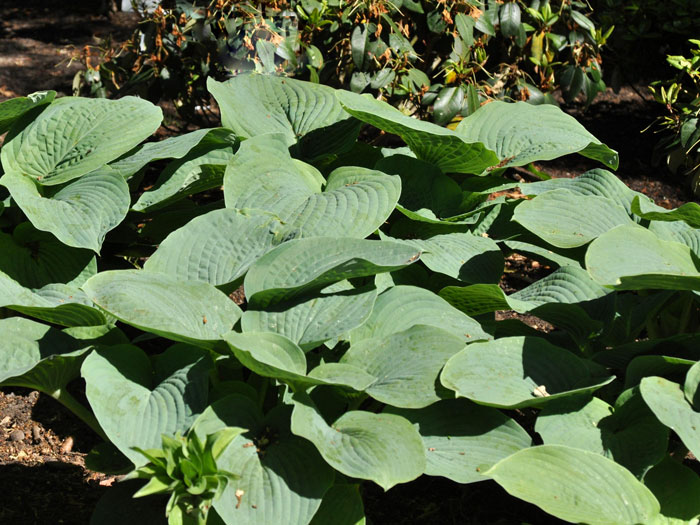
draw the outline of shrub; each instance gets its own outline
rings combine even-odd
[[[700,454],[698,391],[700,207],[690,203],[671,211],[660,208],[601,168],[576,178],[515,184],[499,176],[507,168],[577,152],[615,170],[618,156],[555,106],[494,101],[478,109],[452,130],[412,118],[374,98],[311,83],[259,75],[242,75],[225,82],[207,81],[221,109],[223,127],[196,131],[159,142],[142,143],[161,123],[161,110],[141,99],[100,100],[37,94],[0,104],[0,129],[8,131],[1,150],[0,265],[0,384],[36,388],[67,405],[109,442],[87,458],[91,467],[153,479],[145,486],[122,483],[95,510],[98,524],[147,503],[150,497],[131,499],[133,493],[172,492],[169,522],[282,523],[356,523],[364,518],[358,485],[369,480],[386,489],[428,474],[467,484],[490,479],[562,520],[587,523],[651,523],[700,516],[700,478],[680,461],[687,453]],[[551,275],[507,296],[498,285],[507,252],[526,254],[551,269]],[[401,137],[406,146],[382,149],[356,140],[364,123]],[[538,333],[518,320],[494,322],[498,310],[513,310],[543,318],[558,330]],[[70,381],[82,377],[89,408],[69,394]],[[527,199],[494,195],[516,185]],[[166,162],[155,183],[143,172]],[[534,423],[518,423],[517,411],[531,413]]]
[[[209,2],[178,1],[175,9],[165,9],[165,2],[151,14],[141,11],[141,22],[130,40],[117,47],[107,40],[96,50],[87,48],[81,58],[87,69],[77,74],[74,92],[99,96],[140,95],[153,101],[172,100],[184,118],[190,122],[206,108],[209,96],[204,81],[208,75],[220,80],[245,70],[290,75],[359,92],[372,92],[402,109],[406,113],[432,114],[436,123],[447,124],[455,117],[468,115],[486,98],[553,103],[550,93],[559,86],[569,102],[582,93],[588,104],[605,86],[601,78],[600,49],[608,37],[588,17],[590,10],[583,2],[548,1],[468,2],[372,0],[334,1],[296,0],[253,3],[218,0]]]

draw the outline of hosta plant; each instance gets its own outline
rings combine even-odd
[[[253,74],[207,84],[221,109],[221,125],[154,142],[143,142],[161,123],[160,109],[140,99],[92,100],[41,93],[0,103],[0,124],[8,130],[0,154],[0,243],[0,384],[36,388],[68,406],[106,440],[87,457],[92,469],[146,474],[158,481],[127,480],[108,492],[95,510],[94,523],[146,520],[148,501],[159,507],[156,519],[163,519],[166,502],[154,496],[132,499],[155,488],[177,493],[169,514],[211,506],[206,523],[364,524],[362,486],[372,482],[386,490],[424,476],[441,476],[459,484],[492,483],[566,521],[590,524],[696,522],[700,511],[700,480],[687,453],[700,454],[698,391],[700,208],[692,202],[668,211],[621,183],[609,170],[617,168],[618,155],[556,107],[493,101],[449,129],[417,120],[372,97],[290,79]],[[517,183],[502,176],[510,168],[576,152],[603,165],[576,178]],[[547,270],[544,277],[508,296],[499,286],[506,254],[525,254]],[[391,147],[380,148],[357,140],[364,124],[393,135]],[[198,469],[192,459],[220,431],[231,443],[212,441],[212,459]],[[537,331],[522,322],[533,315],[555,326],[553,331]],[[513,310],[522,316],[496,322],[502,310]],[[79,402],[74,389],[84,388],[87,405]]]

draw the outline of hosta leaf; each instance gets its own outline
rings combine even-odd
[[[231,146],[235,147],[238,141],[233,133],[225,128],[204,128],[156,142],[149,142],[141,145],[114,162],[110,163],[110,167],[126,178],[130,177],[152,161],[170,158],[180,159],[189,153],[194,148],[200,145],[211,148],[216,146],[221,147]]]
[[[586,256],[586,267],[593,278],[602,284],[619,290],[658,289],[689,290],[700,290],[700,277],[694,257],[689,247],[679,243],[660,239],[652,232],[639,226],[620,226],[602,235],[589,246]]]
[[[548,191],[558,189],[563,189],[578,195],[603,197],[615,202],[631,214],[631,204],[636,195],[645,197],[641,194],[632,190],[614,174],[604,169],[592,169],[574,178],[553,178],[549,180],[518,185],[524,195],[539,195]]]
[[[82,285],[85,280],[96,273],[97,269],[96,261],[93,253],[87,250],[74,249],[67,247],[50,234],[36,230],[27,223],[21,223],[14,231],[12,236],[0,232],[0,266],[5,274],[22,285],[29,288],[38,288],[53,283],[60,283],[77,286]]]
[[[697,458],[700,454],[700,412],[694,409],[685,396],[681,386],[675,383],[660,377],[645,377],[640,384],[640,389],[644,400],[657,418],[678,435],[685,445]]]
[[[433,326],[416,325],[406,330],[380,338],[366,339],[352,345],[347,353],[342,357],[341,362],[364,370],[378,379],[365,390],[373,398],[393,406],[405,408],[422,408],[437,402],[441,397],[436,390],[437,378],[444,364],[464,347],[464,337],[454,335]]]
[[[197,148],[180,160],[175,161],[168,165],[161,173],[153,188],[143,193],[132,208],[137,211],[152,211],[193,194],[220,187],[222,185],[226,165],[233,156],[232,148],[225,148],[202,152]]]
[[[409,421],[399,416],[388,414],[378,414],[362,411],[348,411],[329,426],[317,410],[310,398],[304,394],[295,394],[294,399],[294,410],[292,415],[291,428],[293,433],[307,439],[313,443],[328,464],[345,475],[356,478],[372,480],[386,490],[399,483],[411,481],[421,475],[425,469],[426,463],[421,437]]]
[[[250,305],[254,308],[262,308],[273,303],[291,299],[313,289],[320,289],[329,284],[349,278],[367,276],[400,269],[416,261],[420,255],[420,251],[406,245],[390,242],[347,238],[341,239],[323,237],[293,240],[280,245],[256,261],[249,270],[244,281],[246,296]]]
[[[625,388],[630,388],[638,385],[644,377],[659,376],[674,380],[677,379],[681,380],[696,361],[675,357],[656,355],[641,355],[633,358],[629,363],[625,372]]]
[[[700,258],[700,229],[691,227],[686,223],[682,221],[675,221],[671,222],[661,221],[651,221],[649,225],[649,230],[655,233],[661,239],[673,241],[686,245]]]
[[[154,359],[153,366],[146,353],[129,344],[97,349],[85,359],[81,371],[86,383],[86,396],[100,425],[115,446],[137,466],[144,465],[148,460],[132,448],[150,449],[161,447],[161,434],[170,436],[187,431],[199,413],[203,412],[207,402],[208,374],[211,365],[204,351],[184,345],[175,345]]]
[[[606,198],[574,194],[563,188],[546,192],[529,201],[521,202],[515,209],[513,219],[530,231],[552,245],[561,248],[572,248],[584,245],[618,225],[634,224],[623,207]],[[582,208],[586,210],[585,214],[581,213]]]
[[[700,207],[697,203],[691,202],[683,204],[679,207],[672,210],[667,210],[646,199],[640,199],[638,195],[632,202],[632,212],[644,219],[660,221],[676,221],[681,220],[693,228],[700,228]]]
[[[700,515],[700,478],[694,471],[673,458],[667,457],[647,473],[644,478],[644,483],[654,494],[661,506],[661,514],[666,517],[672,519],[687,521]]]
[[[496,409],[480,406],[463,399],[441,400],[428,407],[417,410],[410,410],[387,407],[384,411],[402,416],[416,425],[423,440],[427,461],[426,474],[445,477],[459,483],[472,483],[486,480],[482,472],[504,458],[523,448],[531,446],[531,439],[522,427]]]
[[[472,173],[479,174],[491,166],[496,165],[499,161],[495,153],[482,144],[481,139],[468,140],[453,131],[428,122],[409,117],[385,102],[346,91],[337,91],[336,95],[347,112],[359,119],[384,131],[400,136],[416,155],[420,159],[438,166],[444,172]]]
[[[324,495],[333,481],[333,471],[322,459],[311,443],[289,433],[289,408],[278,407],[264,417],[253,401],[243,396],[234,394],[218,400],[208,407],[195,423],[192,429],[202,438],[225,427],[239,427],[249,429],[246,433],[235,438],[217,461],[217,467],[237,474],[240,478],[229,483],[221,497],[214,501],[214,507],[225,522],[246,525],[266,525],[274,523],[307,524],[318,510]],[[236,492],[240,490],[243,494],[236,498]]]
[[[292,341],[280,334],[265,332],[251,332],[243,334],[235,332],[229,332],[224,338],[235,356],[242,364],[259,375],[278,379],[286,382],[297,383],[305,380],[307,368],[306,360],[303,350]]]
[[[241,311],[231,299],[208,283],[180,280],[167,274],[134,270],[119,270],[102,272],[88,280],[82,288],[95,303],[123,322],[139,328],[174,340],[212,346],[224,334],[232,330],[233,326],[241,315]]]
[[[182,280],[203,281],[218,286],[231,283],[243,277],[252,263],[275,246],[298,235],[298,230],[283,224],[274,216],[254,210],[242,211],[230,209],[215,210],[195,218],[184,226],[172,232],[145,263],[144,270],[168,273]]]
[[[327,341],[335,338],[362,324],[371,314],[377,295],[376,288],[372,285],[355,289],[345,281],[327,288],[321,293],[303,297],[290,302],[283,303],[272,309],[255,310],[249,309],[243,314],[241,325],[244,332],[267,331],[283,334],[305,350],[309,350]]]
[[[80,365],[91,343],[76,339],[67,334],[49,326],[19,317],[0,320],[0,330],[3,336],[0,342],[0,384],[19,386],[37,389],[50,394],[64,387],[71,380],[79,376]]]
[[[494,341],[473,343],[450,359],[441,373],[441,383],[461,396],[484,405],[505,408],[516,408],[532,406],[543,406],[558,399],[592,392],[611,382],[615,377],[606,377],[602,368],[580,359],[565,349],[555,346],[540,337],[504,337]]]
[[[122,222],[128,211],[130,198],[128,186],[124,179],[109,168],[105,167],[60,187],[57,192],[45,191],[43,196],[34,182],[28,177],[15,173],[6,173],[0,180],[0,184],[8,188],[14,200],[37,229],[50,232],[66,245],[79,248],[87,248],[99,253],[106,234]]]
[[[442,173],[435,165],[404,155],[392,155],[381,160],[375,165],[375,169],[388,174],[401,176],[401,194],[399,200],[400,205],[408,210],[417,211],[428,209],[438,218],[450,217],[459,213],[462,200],[462,191],[457,182]]]
[[[328,362],[329,363],[322,363],[309,372],[308,377],[313,379],[318,380],[319,384],[344,386],[351,388],[360,392],[365,390],[378,379],[360,368],[346,363]]]
[[[402,285],[390,288],[379,295],[370,316],[366,322],[349,333],[349,340],[353,343],[369,338],[375,337],[379,338],[403,331],[418,324],[438,327],[469,342],[481,339],[490,339],[489,335],[485,333],[477,322],[452,306],[439,296],[423,288]]]
[[[360,486],[356,484],[334,484],[324,496],[323,500],[319,509],[310,523],[310,525],[365,525],[364,508],[361,495],[359,490]]]
[[[116,100],[67,97],[57,99],[37,117],[24,127],[23,116],[18,120],[7,136],[0,155],[5,171],[25,175],[44,185],[54,185],[66,182],[88,173],[111,161],[130,150],[154,132],[160,125],[162,118],[162,110],[148,101],[129,96]]]
[[[230,208],[260,208],[276,215],[282,220],[300,228],[305,236],[340,236],[364,238],[376,230],[388,217],[395,208],[401,189],[400,179],[374,170],[356,167],[341,167],[331,173],[322,193],[321,188],[325,181],[321,175],[311,166],[292,159],[286,149],[280,149],[281,135],[274,135],[254,138],[244,142],[239,152],[227,168],[224,183],[226,206]]]
[[[22,115],[31,109],[51,103],[55,97],[56,91],[43,91],[41,92],[36,92],[25,97],[18,97],[10,99],[0,103],[0,134],[3,134],[9,130],[13,122]]]
[[[559,444],[590,451],[609,457],[625,467],[640,478],[664,457],[668,444],[668,430],[657,419],[645,404],[638,390],[628,390],[623,393],[617,401],[614,408],[598,398],[565,399],[545,406],[538,416],[535,429],[541,436],[545,444]]]
[[[492,101],[461,121],[455,131],[468,142],[480,141],[489,149],[495,151],[504,166],[521,166],[535,161],[550,160],[568,154],[577,152],[584,156],[600,161],[613,169],[617,169],[619,161],[617,153],[600,142],[572,117],[555,106],[547,104],[535,105],[524,102],[509,103],[498,101]]]
[[[602,525],[652,523],[659,513],[659,503],[651,492],[627,470],[614,462],[595,453],[559,445],[545,445],[521,450],[499,462],[485,473],[512,495],[539,506],[548,513],[569,522]]]
[[[550,249],[527,242],[510,240],[503,241],[503,243],[507,248],[519,254],[528,256],[533,259],[544,263],[554,267],[563,267],[570,266],[578,268],[582,267],[581,262],[574,256],[570,256],[555,252]]]
[[[395,239],[395,241],[411,245],[421,250],[421,261],[432,271],[444,274],[467,283],[497,283],[502,275],[504,262],[501,250],[493,240],[466,232],[436,235],[427,239]]]
[[[302,152],[308,158],[314,158],[329,152],[340,152],[351,147],[355,141],[359,127],[347,114],[335,98],[333,89],[327,86],[282,77],[250,74],[237,76],[223,83],[208,78],[207,87],[220,106],[223,126],[233,130],[239,137],[249,138],[268,133],[284,133],[288,145],[295,144],[300,138],[315,132],[321,138],[316,142],[313,135],[307,137]]]
[[[34,290],[24,287],[5,274],[0,271],[0,307],[6,307],[32,317],[63,326],[97,326],[104,325],[107,321],[103,313],[98,310],[82,291],[75,287],[62,284],[49,284]]]

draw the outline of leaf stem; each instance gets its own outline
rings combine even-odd
[[[106,442],[111,442],[111,441],[104,432],[92,412],[77,400],[65,389],[59,389],[52,392],[46,392],[52,397],[58,401],[71,411],[75,415],[79,418]]]

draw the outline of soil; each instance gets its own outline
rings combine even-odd
[[[85,468],[85,455],[100,440],[90,429],[52,398],[27,389],[3,388],[0,394],[0,523],[30,524],[86,524],[97,501],[115,481],[115,477],[93,472]],[[89,1],[67,3],[61,0],[3,0],[3,17],[0,21],[0,101],[50,88],[62,95],[71,95],[73,77],[80,67],[69,59],[75,52],[109,34],[117,40],[127,37],[136,22],[133,14],[115,13],[110,18],[94,15],[94,4]],[[373,523],[385,525],[418,524],[475,524],[562,523],[533,506],[513,498],[492,482],[463,486],[441,478],[422,477],[418,482],[396,487],[385,493],[370,483],[364,487],[367,515]],[[694,199],[687,188],[660,169],[651,166],[651,152],[657,138],[652,132],[640,133],[659,113],[659,105],[654,103],[642,85],[624,87],[619,94],[608,90],[585,112],[581,106],[573,105],[564,108],[575,116],[599,139],[620,151],[621,163],[618,175],[629,186],[650,196],[660,205],[671,208]],[[508,257],[501,285],[507,293],[513,293],[552,270],[516,253]],[[538,164],[538,168],[555,177],[572,177],[599,165],[577,154],[550,162]],[[518,316],[513,312],[499,312],[497,319],[519,318],[537,330],[550,331],[552,326],[532,316]],[[231,294],[238,304],[245,300],[241,289]]]

